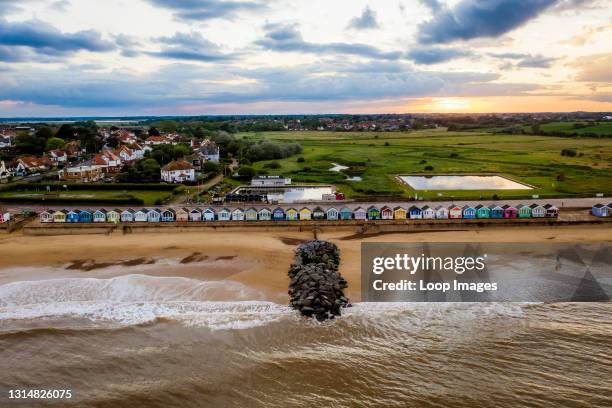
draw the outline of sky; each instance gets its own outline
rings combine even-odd
[[[612,111],[612,0],[165,0],[0,0],[0,117],[105,116],[241,114],[400,113]]]

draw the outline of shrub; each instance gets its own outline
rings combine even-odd
[[[426,166],[425,166],[424,170],[429,171],[435,170],[434,169],[434,167],[430,165]]]
[[[305,158],[303,157],[298,157],[297,162],[299,163],[303,163],[305,162]]]
[[[422,160],[418,163],[420,164],[424,164],[428,162],[425,160]]]
[[[450,154],[450,158],[455,158],[459,157],[459,154],[455,152],[454,152]]]
[[[577,155],[577,151],[574,149],[562,149],[561,151],[561,155],[563,156],[574,157]]]
[[[267,163],[262,167],[266,168],[273,169],[280,169],[281,167],[280,163],[278,162],[269,162],[271,163]]]

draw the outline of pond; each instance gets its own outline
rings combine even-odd
[[[530,190],[532,187],[514,181],[507,178],[495,175],[467,175],[463,176],[459,175],[417,176],[412,176],[400,175],[399,178],[415,190]]]
[[[289,203],[293,203],[307,201],[321,201],[324,194],[333,194],[334,191],[332,186],[292,186],[290,187],[280,187],[276,188],[270,187],[265,188],[242,187],[237,189],[234,193],[237,194],[259,194],[266,195],[268,202]]]

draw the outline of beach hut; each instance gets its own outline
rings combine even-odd
[[[293,208],[289,208],[285,213],[286,217],[286,220],[293,221],[295,221],[299,219],[299,214],[297,210]]]
[[[244,216],[246,221],[257,221],[258,219],[258,212],[256,208],[252,207],[246,210]]]
[[[66,221],[66,216],[68,212],[69,211],[63,210],[58,210],[53,213],[53,222],[56,223],[65,223]]]
[[[559,209],[555,206],[551,204],[547,204],[543,207],[546,211],[546,217],[549,218],[556,218],[558,217]]]
[[[161,213],[161,218],[160,218],[162,222],[172,222],[176,221],[176,211],[172,209],[169,208],[164,210]]]
[[[423,218],[422,213],[422,209],[416,206],[411,206],[409,209],[409,218],[412,219],[421,219]]]
[[[161,221],[161,218],[162,214],[160,210],[156,209],[150,209],[147,214],[147,222],[152,222],[156,223]]]
[[[476,218],[476,209],[473,207],[467,205],[462,207],[462,215],[464,219],[472,219]]]
[[[351,209],[347,207],[343,207],[340,211],[339,218],[342,220],[351,220],[353,217],[353,213]]]
[[[188,222],[190,218],[190,210],[189,210],[185,208],[180,208],[175,210],[175,220],[178,222]]]
[[[149,210],[145,209],[142,209],[135,211],[134,216],[133,218],[135,222],[147,222],[148,220],[148,216]]]
[[[104,209],[97,209],[93,214],[93,222],[96,223],[102,223],[107,221],[106,214],[106,210]]]
[[[531,214],[533,218],[541,218],[546,216],[546,209],[542,206],[537,204],[533,204],[528,207],[531,209]]]
[[[54,218],[53,213],[50,212],[45,210],[46,211],[42,211],[39,215],[39,221],[42,223],[50,223],[54,222]]]
[[[231,211],[227,208],[222,208],[218,213],[218,220],[221,221],[229,221],[231,218]],[[207,209],[205,212],[205,219],[206,217],[206,213]]]
[[[198,222],[202,221],[202,214],[201,210],[197,208],[194,208],[189,211],[189,221],[194,222]]]
[[[608,215],[609,210],[608,206],[601,204],[597,204],[592,206],[592,215],[598,217],[607,217]]]
[[[448,212],[448,208],[447,208],[443,206],[439,206],[435,208],[436,218],[437,219],[448,219],[449,214]]]
[[[381,214],[379,209],[378,208],[374,206],[370,206],[367,210],[367,219],[372,220],[378,220],[381,218]]]
[[[495,205],[491,205],[490,207],[489,205],[490,214],[490,218],[492,218],[499,219],[504,218],[504,209],[501,207]]]
[[[244,221],[245,216],[244,211],[244,210],[240,208],[237,208],[233,210],[231,214],[231,219],[234,221]]]
[[[107,221],[108,222],[116,223],[120,221],[120,210],[116,209],[112,209],[114,210],[109,210],[106,215]]]
[[[422,212],[422,218],[425,219],[434,219],[436,214],[434,209],[427,205],[426,205],[421,208]]]
[[[324,220],[325,218],[325,212],[321,207],[317,207],[313,210],[312,214],[312,218],[315,220]]]
[[[9,212],[5,212],[5,213],[0,212],[0,223],[5,223],[9,221],[10,221],[10,217],[11,217]]]
[[[367,218],[367,212],[364,208],[360,207],[357,207],[354,211],[353,213],[356,220],[366,220]]]
[[[329,207],[326,212],[326,216],[327,220],[338,220],[340,215],[339,211],[334,207]]]
[[[215,219],[215,210],[211,208],[206,208],[202,213],[202,219],[205,221],[214,221]]]
[[[462,218],[463,212],[462,208],[458,206],[450,206],[448,210],[449,218],[452,219],[458,219]]]
[[[381,219],[386,220],[391,220],[394,218],[394,214],[393,209],[387,206],[383,206],[380,211]]]
[[[70,210],[72,211],[68,211],[66,215],[66,222],[69,223],[78,223],[79,221],[79,214],[78,210]]]
[[[121,218],[120,218],[122,222],[132,222],[134,221],[134,217],[135,211],[131,209],[127,209],[127,210],[122,211],[121,216]]]
[[[258,219],[264,221],[270,221],[272,217],[272,211],[268,208],[263,208],[259,210],[258,215]]]
[[[400,206],[394,208],[394,219],[406,219],[407,217],[407,210],[404,208]]]
[[[518,209],[515,207],[508,205],[507,205],[502,206],[502,207],[504,211],[504,218],[512,219],[518,217]]]
[[[476,217],[481,219],[486,218],[490,218],[490,209],[486,206],[480,204],[475,207],[476,211]]]
[[[299,215],[299,219],[302,220],[311,220],[312,218],[312,212],[309,208],[303,207],[304,208],[300,209]]]
[[[276,221],[285,220],[285,214],[284,210],[280,207],[276,207],[272,212],[272,219]]]
[[[518,213],[518,217],[521,218],[531,218],[531,209],[530,207],[526,205],[521,204],[517,206]]]

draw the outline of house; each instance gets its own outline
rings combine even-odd
[[[327,220],[338,220],[340,215],[339,211],[335,208],[333,207],[329,207],[326,212],[326,216]]]
[[[87,210],[81,210],[79,213],[79,222],[84,223],[91,223],[93,220],[93,215],[91,211]]]
[[[389,220],[393,219],[394,215],[394,214],[393,210],[389,207],[387,206],[383,206],[380,213],[381,215],[381,219],[385,220]]]
[[[408,214],[406,209],[402,207],[399,206],[394,208],[394,219],[406,219]]]
[[[98,209],[100,210],[96,210],[93,214],[93,221],[94,223],[99,222],[105,222],[107,221],[106,212],[104,209]]]
[[[102,178],[104,174],[102,168],[98,166],[94,166],[91,161],[72,166],[69,166],[63,169],[58,172],[59,177],[61,180],[77,182],[93,182],[98,181]]]
[[[221,221],[229,221],[231,218],[231,211],[227,208],[222,208],[218,213],[218,220]]]
[[[353,213],[350,208],[346,207],[344,207],[340,210],[340,214],[339,218],[342,220],[351,220],[353,216]]]
[[[215,219],[215,210],[211,208],[208,208],[204,210],[202,214],[202,217],[204,221],[214,221]]]
[[[64,210],[58,210],[53,213],[53,222],[56,223],[64,223],[66,222],[66,218],[68,211]]]
[[[172,140],[164,136],[149,136],[145,141],[145,145],[150,146],[160,145],[167,144],[172,144]]]
[[[135,211],[133,216],[133,220],[136,222],[148,222],[149,218],[148,217],[149,210],[145,209],[140,209],[142,210]]]
[[[601,204],[597,204],[592,207],[592,215],[593,215],[597,217],[607,217],[609,214],[609,210],[610,210],[608,206]]]
[[[450,220],[451,219],[461,219],[463,214],[463,211],[461,207],[457,206],[450,206],[448,212]]]
[[[286,220],[293,221],[298,220],[299,218],[299,214],[297,210],[293,208],[289,208],[285,213],[286,216]]]
[[[303,207],[305,208],[300,209],[299,214],[299,219],[302,220],[311,220],[312,218],[312,212],[309,208]]]
[[[283,209],[279,207],[276,207],[272,212],[272,219],[275,220],[285,220],[285,213]]]
[[[252,178],[251,183],[251,187],[281,187],[286,186],[291,184],[291,179],[287,178],[277,175],[272,175],[268,176],[266,175],[256,176],[256,177]]]
[[[11,138],[7,136],[4,136],[0,135],[0,149],[11,147],[12,143]]]
[[[436,215],[435,210],[432,208],[426,205],[422,207],[422,218],[425,219],[434,219]]]
[[[546,216],[546,209],[542,206],[537,204],[533,204],[528,207],[531,209],[531,213],[533,218],[541,218]]]
[[[170,208],[163,210],[161,213],[161,221],[164,222],[172,222],[176,221],[176,214],[175,210],[174,210]]]
[[[495,205],[491,205],[490,207],[489,205],[490,214],[490,218],[499,219],[504,218],[504,209],[501,207]]]
[[[42,223],[50,223],[54,222],[54,213],[44,210],[46,211],[42,211],[39,215],[39,221]]]
[[[189,221],[196,222],[198,222],[202,220],[202,213],[199,209],[195,208],[189,211]]]
[[[449,215],[448,210],[446,207],[442,206],[435,207],[436,219],[447,219]]]
[[[187,181],[195,181],[195,171],[194,167],[190,164],[183,160],[174,160],[162,167],[161,172],[161,177],[163,181],[170,183],[181,183]]]
[[[504,218],[510,218],[510,219],[519,217],[518,216],[518,212],[517,208],[514,207],[509,205],[505,205],[501,207],[504,211]]]
[[[66,222],[69,223],[75,223],[79,222],[79,214],[78,210],[70,210],[72,211],[68,211],[66,215]]]
[[[220,158],[220,149],[214,141],[207,139],[205,139],[200,145],[197,149],[195,155],[200,159],[200,165],[206,162],[219,162]]]
[[[325,218],[325,212],[321,207],[317,207],[313,210],[312,214],[312,218],[315,220],[324,220]]]
[[[48,152],[48,157],[51,161],[54,165],[63,164],[67,162],[67,153],[62,150],[56,149],[58,150],[52,150]]]
[[[90,163],[93,168],[97,168],[102,170],[102,172],[107,174],[112,173],[119,173],[123,165],[120,157],[116,155],[110,150],[104,150],[100,153],[96,154]]]
[[[107,222],[116,223],[120,221],[120,210],[116,209],[112,210],[109,210],[106,214],[106,216]]]
[[[33,156],[25,156],[18,159],[15,168],[15,173],[18,175],[24,175],[31,172],[45,171],[49,169],[51,164],[49,159],[45,157],[40,158]]]
[[[518,211],[518,217],[521,218],[531,218],[531,209],[530,207],[526,205],[521,204],[516,207]]]
[[[358,207],[353,211],[354,219],[359,220],[366,220],[368,217],[368,212],[364,209],[362,207]]]
[[[112,153],[117,156],[121,159],[122,162],[130,164],[135,162],[135,161],[139,159],[135,153],[134,151],[125,145],[121,145]]]
[[[263,208],[259,210],[258,215],[258,219],[264,221],[270,221],[272,218],[272,211],[268,208]]]
[[[246,210],[244,216],[245,214],[245,220],[248,221],[257,221],[258,219],[258,212],[256,208],[252,207]]]
[[[409,218],[412,219],[422,219],[422,209],[416,206],[411,206],[409,209]]]
[[[374,206],[372,206],[368,208],[367,213],[367,219],[372,220],[377,220],[381,219],[381,214],[380,210],[376,207]]]
[[[462,215],[464,219],[472,219],[476,218],[476,209],[473,207],[467,205],[462,207]]]
[[[245,217],[244,210],[241,209],[241,208],[237,208],[233,210],[231,214],[231,219],[234,221],[243,221]]]
[[[130,209],[129,209],[122,211],[121,216],[121,218],[120,218],[122,222],[133,222],[134,220],[134,214],[135,214],[134,210]]]
[[[0,179],[4,179],[7,178],[12,175],[12,172],[7,169],[4,161],[0,161]]]
[[[157,209],[152,209],[148,211],[147,216],[147,222],[157,223],[160,222],[161,218],[161,211]]]
[[[476,211],[476,217],[479,218],[490,218],[490,210],[488,207],[481,204],[480,204],[475,207]]]
[[[549,218],[554,218],[558,217],[559,209],[555,206],[551,204],[545,204],[544,207],[546,211],[546,217]]]

